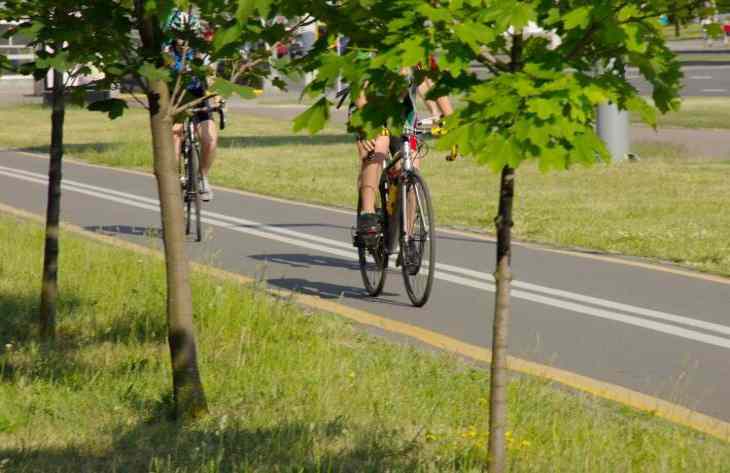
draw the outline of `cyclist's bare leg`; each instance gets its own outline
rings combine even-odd
[[[448,96],[442,96],[437,98],[436,102],[438,106],[442,113],[442,117],[447,117],[453,114],[454,112],[452,105]]]
[[[434,84],[430,78],[426,77],[417,88],[418,95],[424,102],[428,108],[432,116],[440,117],[448,117],[454,113],[453,107],[448,96],[444,96],[438,97],[435,101],[433,100],[425,99],[428,93]]]
[[[375,213],[375,204],[379,181],[382,170],[383,161],[388,151],[389,143],[389,136],[379,136],[373,140],[362,140],[357,142],[358,155],[361,160],[361,170],[358,183],[362,206],[362,213]]]
[[[215,159],[216,155],[218,139],[218,131],[217,126],[214,120],[210,119],[198,124],[198,131],[201,144],[201,156],[200,171],[203,176],[207,177],[210,170]]]
[[[181,154],[181,150],[183,135],[183,123],[174,123],[172,129],[173,137],[173,141],[175,153],[176,161],[179,162]]]
[[[419,97],[425,102],[433,117],[445,118],[450,116],[455,112],[448,96],[442,96],[433,101],[426,99],[428,92],[433,86],[433,82],[430,78],[426,77],[418,87],[417,89]],[[445,156],[448,161],[452,161],[458,158],[458,146],[453,145],[449,155]],[[434,134],[437,132],[434,128]]]
[[[437,102],[426,98],[429,90],[433,87],[433,83],[430,78],[426,77],[417,87],[417,93],[420,99],[424,101],[432,117],[442,118],[443,113]]]

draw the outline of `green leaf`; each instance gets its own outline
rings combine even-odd
[[[648,42],[644,39],[641,26],[637,24],[627,24],[622,27],[627,37],[626,40],[626,46],[629,51],[641,54],[647,53],[648,48]]]
[[[85,87],[73,87],[69,96],[69,102],[74,105],[81,107],[85,106],[86,92]]]
[[[487,139],[484,145],[485,151],[476,157],[480,163],[488,165],[494,172],[499,172],[504,166],[509,164],[512,167],[517,168],[524,159],[524,155],[520,148],[516,143],[514,137],[506,137],[496,133],[492,133]]]
[[[595,84],[591,84],[581,90],[591,103],[596,104],[600,104],[605,102],[609,100],[609,96],[604,89]]]
[[[528,110],[536,114],[540,119],[545,120],[550,118],[553,116],[562,114],[562,107],[558,101],[541,98],[530,99],[528,103]]]
[[[266,18],[271,10],[271,8],[272,0],[256,0],[255,3],[256,8],[261,16],[261,17]]]
[[[255,92],[251,87],[239,85],[229,81],[218,76],[210,88],[210,91],[216,93],[221,96],[227,98],[234,94],[238,95],[244,99],[250,99],[255,98]]]
[[[401,58],[401,64],[407,66],[411,66],[423,61],[426,57],[426,51],[423,45],[423,38],[416,36],[410,38],[402,43],[401,42],[400,49],[402,51]]]
[[[579,28],[585,28],[589,25],[591,17],[591,7],[587,6],[583,6],[575,9],[565,14],[563,18],[565,30],[569,30]]]
[[[454,32],[458,38],[470,47],[474,52],[479,53],[481,50],[482,45],[488,44],[496,38],[496,32],[492,29],[482,24],[471,21],[467,21],[462,24],[457,24],[453,26]]]
[[[256,0],[238,0],[238,7],[236,11],[236,19],[242,22],[248,21],[252,15],[256,6]]]
[[[718,23],[714,23],[707,25],[706,30],[708,35],[714,38],[716,38],[724,35],[724,32],[722,27],[723,26]]]
[[[330,102],[324,97],[323,97],[308,109],[299,115],[294,120],[293,129],[294,133],[306,128],[310,134],[314,134],[322,129],[329,118],[329,114]]]
[[[449,21],[452,16],[448,10],[441,8],[435,8],[431,6],[426,3],[421,3],[417,8],[418,12],[425,16],[433,22],[442,22]]]
[[[14,29],[9,29],[6,33],[2,35],[4,38],[8,38],[14,35],[19,34],[28,38],[35,39],[38,34],[46,25],[36,17],[32,22],[24,23],[20,25]]]
[[[38,58],[36,61],[36,68],[41,69],[46,69],[50,68],[55,69],[61,72],[67,71],[72,65],[68,63],[68,59],[69,55],[66,51],[59,52],[59,53],[45,57]]]
[[[169,81],[171,74],[170,70],[165,68],[157,68],[151,63],[146,62],[138,69],[138,73],[143,77],[150,81]]]
[[[520,30],[526,26],[531,21],[536,20],[536,14],[532,5],[527,2],[517,2],[511,9],[509,17],[509,24],[513,26],[516,30]]]
[[[575,135],[572,141],[573,148],[572,158],[581,163],[590,165],[595,164],[598,159],[605,161],[610,161],[610,156],[605,145],[592,129],[588,128],[582,133]]]
[[[553,146],[541,148],[541,153],[538,162],[538,166],[541,172],[545,173],[551,170],[562,170],[566,168],[567,161],[566,160],[566,151],[563,147]]]
[[[108,114],[109,118],[114,119],[124,114],[124,110],[128,108],[126,101],[116,98],[109,98],[111,99],[97,101],[92,103],[88,106],[88,110],[104,112]]]
[[[330,53],[322,57],[322,61],[317,73],[317,78],[320,80],[328,81],[330,82],[334,80],[340,75],[340,71],[343,66],[346,58],[333,53]]]
[[[217,52],[226,46],[236,41],[241,37],[242,31],[242,25],[238,22],[233,25],[229,27],[216,32],[213,42],[213,49]]]
[[[635,96],[626,101],[627,110],[638,113],[643,121],[656,129],[657,121],[656,109],[644,99],[638,96]]]

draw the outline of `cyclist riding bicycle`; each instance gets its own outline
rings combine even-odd
[[[206,74],[203,78],[192,72],[190,65],[195,59],[201,60],[206,67],[213,71],[214,67],[209,62],[207,57],[190,48],[183,37],[183,33],[193,32],[206,42],[212,41],[212,31],[204,28],[200,21],[194,15],[175,9],[171,14],[166,23],[166,30],[171,32],[175,37],[166,49],[172,60],[171,66],[174,76],[187,73],[190,77],[185,89],[183,102],[188,102],[204,97],[207,92],[207,87],[212,79],[212,75]],[[218,131],[217,126],[209,111],[196,111],[197,124],[197,131],[201,144],[201,156],[200,171],[201,177],[200,196],[203,201],[210,201],[213,197],[213,193],[209,183],[209,172],[215,159],[218,140]],[[176,158],[180,159],[183,130],[183,124],[177,121],[173,126],[173,136]],[[197,108],[211,107],[216,104],[210,104],[210,99],[201,104]]]
[[[386,159],[389,151],[394,155],[398,150],[399,143],[397,139],[391,139],[391,133],[385,125],[377,137],[369,139],[361,131],[354,128],[348,122],[348,130],[356,132],[356,146],[361,165],[360,173],[358,179],[358,188],[361,204],[361,208],[357,218],[357,226],[356,230],[359,240],[366,245],[370,244],[369,238],[382,232],[380,217],[376,212],[375,208],[378,190],[378,185],[383,167],[383,163]],[[405,90],[400,99],[403,118],[415,112],[415,106],[408,94]],[[351,113],[357,109],[362,109],[367,103],[366,95],[362,93],[351,105],[350,109]],[[415,159],[414,166],[418,168],[421,160]],[[408,75],[409,71],[403,70],[402,75]]]
[[[398,151],[398,140],[391,139],[390,132],[385,125],[378,137],[367,139],[360,130],[354,129],[348,122],[348,130],[356,133],[356,144],[358,156],[361,162],[361,167],[358,179],[358,190],[361,204],[361,208],[357,218],[357,225],[356,232],[358,241],[366,245],[370,243],[370,236],[377,235],[382,231],[380,218],[375,209],[381,172],[383,168],[383,163],[389,151],[393,154]],[[403,117],[409,116],[415,112],[415,106],[409,93],[405,90],[400,97]],[[423,74],[412,74],[411,69],[402,69],[401,74],[409,77],[409,82],[419,81],[418,89],[422,87]],[[350,111],[363,108],[367,103],[367,96],[363,93],[350,105]],[[420,159],[415,159],[414,164],[415,168],[420,168]],[[456,150],[453,150],[451,156],[456,157]],[[361,57],[367,53],[360,53]]]

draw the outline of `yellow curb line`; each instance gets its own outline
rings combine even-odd
[[[648,412],[656,416],[726,441],[730,441],[730,423],[726,422],[669,402],[613,384],[604,382],[563,370],[513,357],[508,357],[507,365],[510,370],[550,380],[601,398],[617,402],[635,409]],[[360,324],[377,328],[392,333],[404,335],[434,347],[478,361],[487,363],[491,362],[491,350],[463,342],[448,336],[405,323],[393,320],[313,296],[286,290],[278,289],[267,291],[272,294],[288,298],[302,305],[325,312],[333,313]],[[160,251],[105,235],[94,233],[72,224],[62,223],[62,228],[66,231],[116,247],[159,258],[164,258]],[[193,269],[217,278],[235,281],[244,284],[250,284],[256,281],[252,278],[202,264],[193,262],[191,265]],[[0,212],[45,224],[45,220],[40,216],[0,203]]]
[[[566,255],[644,269],[667,273],[721,284],[730,285],[730,278],[721,276],[696,272],[686,269],[670,267],[648,262],[634,261],[608,255],[596,255],[573,250],[546,247],[535,243],[523,242],[513,240],[513,245],[546,252]],[[269,201],[295,205],[349,215],[354,215],[354,211],[317,204],[307,203],[230,188],[216,185],[212,188],[249,197],[264,199]],[[77,165],[119,171],[126,173],[154,178],[154,174],[137,170],[91,163],[68,157],[64,157],[64,159]],[[439,232],[485,241],[496,242],[496,238],[490,236],[477,233],[446,228],[438,228]],[[0,151],[8,151],[40,159],[49,159],[44,155],[23,151],[0,149]]]

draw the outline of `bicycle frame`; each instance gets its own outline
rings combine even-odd
[[[392,182],[387,178],[383,181],[391,185],[400,185],[406,181],[416,168],[415,163],[417,157],[419,142],[417,126],[418,120],[415,108],[415,94],[416,86],[412,85],[409,89],[409,97],[414,105],[412,116],[407,118],[407,122],[404,126],[403,132],[399,138],[401,140],[400,153],[383,163],[383,175],[390,175],[395,166],[400,165],[397,177]],[[409,223],[408,218],[408,199],[399,194],[400,205],[396,207],[395,215],[388,215],[386,207],[385,209],[384,230],[386,249],[390,254],[396,253],[396,244],[400,228],[406,229],[404,238],[408,238]],[[380,193],[382,202],[387,202],[387,190],[383,188]],[[416,189],[416,198],[419,202],[421,198]]]

